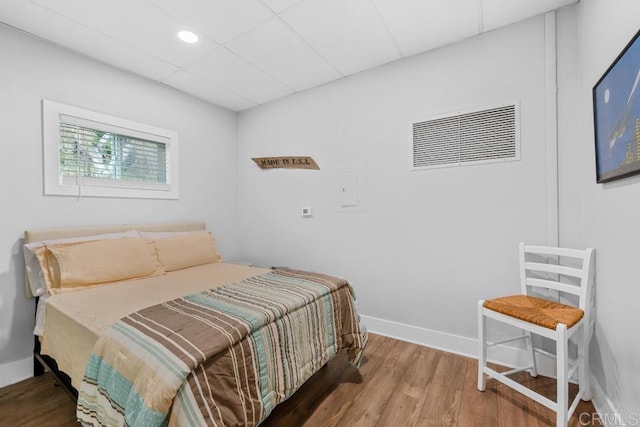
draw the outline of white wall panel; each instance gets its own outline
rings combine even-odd
[[[518,291],[517,242],[546,243],[546,175],[544,45],[544,20],[540,17],[351,77],[240,113],[239,126],[239,173],[241,238],[244,256],[258,265],[279,265],[316,270],[349,277],[355,285],[362,313],[369,316],[466,337],[476,337],[476,301],[480,298]],[[410,172],[411,120],[457,110],[502,103],[519,99],[521,110],[522,161],[515,162]],[[367,209],[344,213],[335,208],[339,199],[336,174],[347,165],[361,165],[366,182]],[[260,170],[251,163],[251,156],[312,155],[320,166],[320,171]],[[313,206],[314,218],[302,218],[299,213],[302,206]]]
[[[31,228],[66,227],[70,226],[196,220],[205,221],[214,232],[222,253],[225,257],[236,258],[239,251],[237,240],[237,188],[234,183],[237,172],[236,153],[236,115],[230,111],[206,103],[172,89],[80,56],[0,23],[0,56],[4,60],[0,72],[0,131],[3,154],[0,158],[0,195],[2,199],[0,235],[0,387],[6,379],[14,381],[30,375],[31,364],[22,362],[30,357],[33,347],[34,300],[26,298],[24,291],[24,262],[21,248],[24,230]],[[41,102],[43,98],[57,101],[177,131],[180,139],[180,200],[109,199],[43,196]],[[22,367],[28,369],[18,374],[14,370]],[[11,376],[5,376],[6,369],[11,370]]]
[[[575,53],[568,49],[567,56],[575,58],[575,71],[566,78],[570,96],[560,98],[562,110],[566,112],[564,119],[559,121],[563,147],[559,161],[561,188],[566,201],[560,217],[562,243],[568,246],[596,247],[596,329],[591,348],[591,369],[597,384],[596,407],[606,412],[612,422],[619,417],[618,425],[636,425],[640,419],[640,341],[634,336],[636,325],[640,325],[640,314],[637,303],[640,299],[638,248],[640,229],[634,225],[640,208],[640,175],[604,184],[596,184],[592,91],[593,86],[639,29],[640,2],[621,0],[582,0],[576,7],[576,33],[568,36],[576,39]]]

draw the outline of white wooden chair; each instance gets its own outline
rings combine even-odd
[[[480,391],[486,390],[484,373],[552,410],[557,414],[556,425],[565,427],[580,400],[590,400],[589,367],[589,345],[595,320],[591,312],[594,305],[594,295],[593,290],[595,249],[580,250],[519,244],[521,294],[478,302],[479,365],[477,386]],[[557,398],[555,402],[513,380],[508,376],[528,369],[532,376],[537,376],[535,352],[550,354],[533,346],[532,333],[556,341]],[[527,366],[500,373],[487,366],[487,347],[525,339],[531,363]],[[517,337],[490,343],[486,341],[487,317],[523,330],[524,334]],[[568,382],[577,373],[579,391],[569,407],[568,399]],[[569,340],[577,344],[577,358],[569,361]]]

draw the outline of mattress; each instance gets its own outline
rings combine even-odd
[[[268,272],[268,269],[219,262],[192,267],[167,273],[161,276],[116,282],[75,292],[58,294],[48,298],[46,308],[44,333],[41,339],[41,353],[53,357],[58,364],[58,368],[69,375],[73,386],[79,389],[87,363],[97,339],[107,327],[127,315],[141,309],[199,291],[214,288]]]
[[[78,392],[77,418],[83,425],[139,425],[136,420],[148,425],[228,425],[257,425],[335,355],[344,351],[353,365],[359,366],[367,340],[367,332],[357,312],[354,290],[346,279],[310,272],[280,268],[273,270],[221,262],[213,237],[202,222],[135,226],[115,226],[29,231],[25,234],[25,264],[30,282],[25,283],[27,295],[40,295],[35,333],[40,336],[40,353],[54,359],[59,370],[69,375],[71,384]]]

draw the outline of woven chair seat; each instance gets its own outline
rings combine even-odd
[[[582,318],[584,314],[583,310],[572,306],[554,302],[540,298],[523,295],[513,295],[484,301],[484,307],[497,312],[544,327],[555,330],[558,323],[563,323],[569,328],[576,324]]]

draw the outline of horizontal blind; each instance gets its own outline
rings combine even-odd
[[[166,143],[128,136],[113,132],[108,132],[71,123],[60,121],[59,125],[60,137],[59,151],[60,151],[60,177],[85,177],[105,180],[156,183],[168,183],[167,162],[167,148]]]
[[[179,199],[179,136],[177,132],[82,108],[44,99],[42,103],[43,124],[43,152],[44,194],[79,197],[101,197],[167,199]]]

